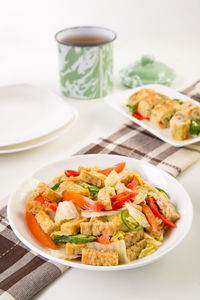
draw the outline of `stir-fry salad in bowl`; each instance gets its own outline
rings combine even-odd
[[[81,260],[82,264],[101,266],[115,266],[121,264],[126,264],[132,261],[153,254],[163,242],[165,238],[166,232],[170,229],[175,230],[176,224],[175,223],[180,217],[175,207],[170,200],[170,195],[165,191],[147,182],[136,172],[125,168],[125,163],[121,162],[109,168],[101,169],[97,166],[84,167],[79,165],[78,170],[67,170],[57,177],[52,180],[52,186],[41,181],[31,194],[26,206],[26,223],[30,231],[40,244],[50,249],[52,255],[58,258],[69,260]]]

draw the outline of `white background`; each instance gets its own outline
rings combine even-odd
[[[173,85],[177,90],[200,78],[200,0],[194,0],[64,0],[57,0],[53,1],[41,0],[22,1],[0,0],[0,85],[28,82],[59,93],[59,88],[57,66],[57,46],[53,36],[57,31],[66,27],[81,25],[98,25],[108,27],[114,30],[118,35],[115,45],[115,91],[121,89],[117,74],[120,68],[130,62],[134,61],[144,54],[154,54],[156,58],[167,63],[177,71],[177,77]],[[199,299],[200,289],[200,279],[199,274],[200,262],[199,257],[200,247],[198,234],[200,209],[199,202],[199,174],[200,162],[185,172],[179,179],[184,185],[192,197],[195,213],[193,228],[183,244],[162,260],[146,267],[137,270],[114,273],[98,273],[75,270],[69,270],[64,275],[34,298],[41,300],[60,298],[79,299],[168,299]],[[68,156],[98,137],[107,134],[125,122],[126,118],[113,111],[112,116],[109,108],[100,99],[92,101],[67,100],[79,110],[80,116],[78,121],[71,130],[54,142],[42,147],[24,152],[0,156],[0,188],[2,197],[14,189],[22,178],[45,163]]]

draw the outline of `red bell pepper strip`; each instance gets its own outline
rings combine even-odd
[[[146,217],[148,221],[152,228],[152,231],[157,232],[158,230],[158,228],[155,216],[151,209],[150,208],[147,204],[142,203],[140,204],[142,207],[142,211]]]
[[[121,207],[124,203],[132,198],[138,194],[138,193],[135,192],[135,193],[127,191],[121,193],[117,195],[116,195],[111,198],[111,202],[114,202],[112,206],[112,209],[115,210]]]
[[[113,196],[112,198],[111,196],[111,201],[112,203],[115,202],[115,201],[120,199],[124,197],[124,196],[131,195],[130,199],[131,198],[133,194],[134,197],[137,193],[134,193],[127,190],[127,191],[122,192]]]
[[[74,176],[79,176],[80,174],[80,172],[73,170],[67,170],[64,172],[67,177]]]
[[[96,212],[100,211],[104,209],[104,205],[87,197],[83,196],[78,193],[70,191],[65,190],[62,194],[63,196],[64,201],[73,201],[74,204],[79,207],[87,210]]]
[[[110,239],[108,234],[105,234],[101,235],[99,238],[98,236],[96,241],[99,243],[107,245],[110,243]]]
[[[100,171],[99,172],[107,176],[114,170],[118,173],[122,172],[122,171],[124,168],[126,164],[127,163],[123,162],[121,163],[115,164],[114,166],[110,168],[104,169]]]
[[[140,114],[137,112],[136,113],[132,113],[132,116],[137,119],[140,120],[144,120],[142,119],[150,120],[148,119],[150,118],[144,117]]]
[[[168,220],[163,217],[160,213],[158,209],[158,207],[154,198],[149,197],[149,198],[146,199],[147,202],[149,206],[155,215],[163,221],[163,223],[167,225],[167,226],[174,227],[175,229],[176,225],[175,224]]]
[[[42,245],[46,247],[51,249],[55,249],[56,250],[57,248],[55,244],[51,238],[44,232],[38,223],[35,217],[32,213],[28,212],[26,212],[26,223],[30,231],[37,241]]]
[[[120,200],[118,199],[120,198],[127,195],[127,192],[130,193],[127,191],[114,195],[115,196],[111,197],[111,201],[113,204],[116,200]]]
[[[58,205],[56,202],[52,202],[48,201],[48,199],[44,197],[40,196],[39,198],[38,196],[35,200],[40,202],[49,208],[53,211],[56,212]]]
[[[139,182],[136,176],[133,176],[133,178],[131,182],[127,185],[127,188],[132,189],[134,189],[139,183]]]

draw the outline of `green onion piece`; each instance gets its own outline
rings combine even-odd
[[[128,107],[130,112],[132,113],[136,113],[137,111],[137,105],[133,105],[127,104],[126,106]]]
[[[61,182],[56,183],[54,186],[50,187],[53,191],[56,191],[59,187],[64,181],[59,181]]]
[[[155,187],[158,191],[163,192],[165,194],[166,194],[167,197],[170,198],[169,194],[167,192],[160,188],[156,187]]]
[[[184,104],[182,103],[184,102],[179,99],[172,99],[172,101],[175,101],[179,103],[180,104]]]
[[[61,243],[59,242],[65,243],[67,242],[85,244],[85,243],[94,242],[92,241],[96,240],[96,236],[91,236],[79,234],[80,235],[68,236],[66,235],[58,236],[53,240],[57,243]]]
[[[129,229],[133,231],[137,231],[141,229],[143,227],[136,222],[132,222],[131,218],[130,220],[129,211],[126,209],[122,211],[121,214],[121,218],[124,225]]]

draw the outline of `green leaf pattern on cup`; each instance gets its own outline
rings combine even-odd
[[[60,69],[60,78],[62,90],[63,94],[70,97],[78,98],[83,99],[87,99],[98,98],[106,95],[112,90],[113,82],[113,47],[112,43],[94,47],[77,47],[73,46],[59,45]]]

